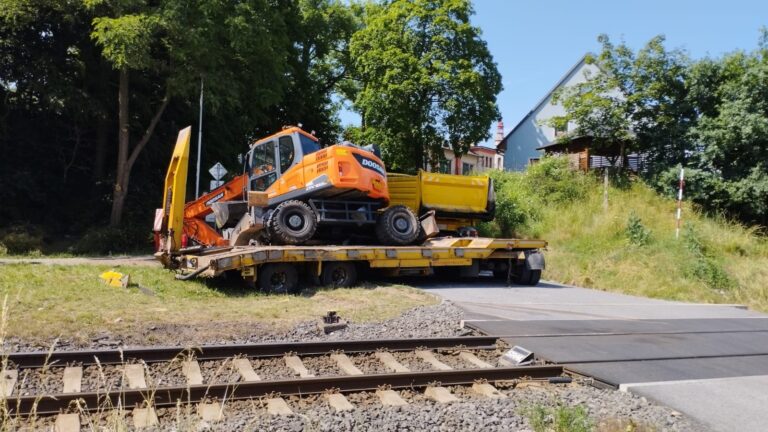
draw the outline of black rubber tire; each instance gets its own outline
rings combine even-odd
[[[309,205],[301,201],[295,200],[288,200],[278,205],[273,212],[268,221],[267,227],[272,244],[296,245],[300,245],[311,239],[317,228],[317,218],[315,213]]]
[[[513,281],[521,285],[534,286],[538,284],[540,280],[541,274],[541,270],[532,270],[525,267],[522,267],[518,276]]]
[[[397,205],[387,208],[379,217],[376,224],[376,236],[381,243],[387,245],[407,245],[415,243],[421,231],[420,225],[416,216],[407,206],[401,205]]]
[[[348,288],[354,286],[357,282],[357,269],[354,263],[339,261],[333,261],[329,262],[323,263],[322,273],[320,279],[322,285],[337,288]]]
[[[298,270],[295,265],[284,263],[270,263],[262,266],[259,271],[258,278],[259,288],[264,292],[278,294],[288,294],[298,292],[298,281],[299,279]]]

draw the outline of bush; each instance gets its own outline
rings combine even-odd
[[[25,225],[19,225],[9,228],[4,234],[0,235],[0,243],[5,253],[16,254],[27,254],[36,251],[42,250],[44,244],[42,231],[36,227]]]
[[[577,170],[572,169],[567,158],[562,156],[546,157],[539,162],[529,167],[524,174],[524,185],[528,192],[548,204],[566,204],[582,199],[587,196],[590,186],[594,184],[592,178]]]
[[[150,249],[149,244],[151,240],[151,235],[146,229],[133,227],[99,227],[88,232],[71,248],[71,252],[77,254],[110,254],[140,252],[145,252]]]
[[[650,241],[651,231],[643,225],[642,221],[636,213],[632,211],[629,216],[626,228],[625,229],[625,233],[630,243],[637,246],[642,246],[647,245]]]
[[[546,157],[536,164],[531,166],[523,173],[515,172],[494,171],[489,173],[494,182],[496,197],[496,205],[495,226],[489,225],[482,226],[484,233],[500,234],[504,236],[514,236],[526,227],[538,221],[541,217],[543,208],[550,205],[560,206],[585,198],[594,181],[591,177],[570,168],[566,157]]]
[[[707,246],[695,230],[691,225],[686,225],[684,230],[683,237],[686,247],[693,256],[694,261],[691,267],[687,272],[703,282],[712,289],[730,289],[736,286],[736,283],[721,266],[715,258],[709,251]]]

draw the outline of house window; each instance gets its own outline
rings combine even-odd
[[[462,173],[463,175],[467,175],[471,174],[474,168],[474,165],[464,162],[462,165]]]
[[[451,173],[451,166],[452,162],[449,158],[445,160],[441,160],[440,163],[439,171],[440,173],[449,174]]]

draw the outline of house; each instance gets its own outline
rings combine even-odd
[[[565,110],[561,104],[552,102],[553,93],[560,88],[574,85],[585,82],[592,76],[596,75],[600,70],[596,65],[586,63],[586,55],[581,58],[531,110],[500,142],[497,149],[504,154],[504,169],[516,171],[524,170],[529,164],[534,163],[542,156],[542,149],[557,143],[557,138],[575,130],[575,125],[569,124],[567,130],[558,130],[544,123],[550,118],[565,115]]]
[[[448,146],[443,146],[443,157],[441,161],[439,169],[429,171],[436,171],[449,174],[461,174],[466,175],[480,173],[493,169],[504,169],[504,153],[498,150],[498,145],[501,141],[503,137],[503,122],[499,119],[495,142],[496,148],[486,146],[478,145],[471,147],[468,153],[462,156],[457,158],[453,150]]]

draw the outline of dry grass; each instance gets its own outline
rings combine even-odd
[[[49,341],[56,337],[84,339],[99,331],[126,332],[145,330],[149,325],[178,324],[192,327],[212,322],[245,323],[263,322],[284,327],[303,320],[315,319],[330,310],[336,310],[343,316],[357,322],[388,319],[414,306],[437,303],[436,297],[411,288],[396,286],[311,291],[299,296],[270,295],[244,290],[241,281],[176,281],[172,273],[161,269],[142,267],[124,267],[116,270],[131,274],[131,282],[153,290],[154,295],[147,295],[135,287],[126,289],[109,287],[100,282],[98,275],[110,267],[90,265],[62,266],[46,266],[26,264],[0,265],[0,296],[9,295],[9,306],[13,313],[8,323],[7,335]]]
[[[545,278],[571,284],[656,298],[711,303],[741,303],[757,310],[768,311],[768,242],[753,229],[723,219],[706,217],[687,205],[683,209],[684,221],[688,226],[679,240],[675,240],[675,201],[661,197],[639,182],[626,189],[611,189],[609,193],[609,208],[607,212],[602,209],[602,187],[591,188],[587,198],[575,204],[543,209],[541,218],[529,227],[530,233],[550,241]],[[627,233],[628,218],[633,211],[638,216],[644,227],[651,231],[648,244],[638,245],[630,243]],[[692,237],[700,242],[703,255],[691,249]]]

